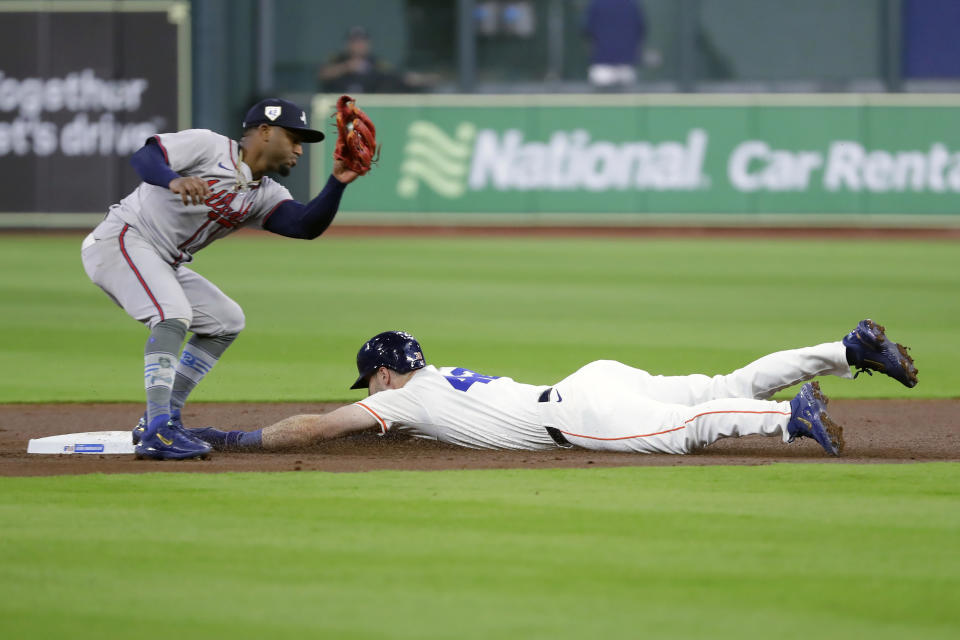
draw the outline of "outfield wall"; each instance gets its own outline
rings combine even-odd
[[[960,96],[884,94],[790,95],[632,95],[470,95],[358,96],[358,101],[375,120],[384,155],[378,167],[347,193],[343,206],[354,222],[469,224],[719,224],[901,226],[960,226],[960,128],[956,127]],[[327,146],[316,146],[311,157],[311,193],[321,189],[330,169]],[[333,97],[317,96],[313,103],[314,123],[332,111]]]
[[[188,128],[191,120],[189,3],[173,0],[154,0],[122,3],[103,1],[67,2],[0,2],[0,170],[5,186],[0,202],[0,226],[90,226],[88,222],[102,218],[109,205],[135,188],[140,181],[127,159],[153,133]]]
[[[346,192],[339,221],[345,224],[431,225],[712,226],[819,226],[960,228],[960,131],[956,125],[960,94],[712,94],[542,95],[379,95],[355,96],[376,122],[383,152],[379,166]],[[83,161],[84,170],[102,169],[95,181],[74,170],[48,171],[51,159],[26,163],[9,148],[10,176],[33,166],[33,174],[13,180],[19,186],[0,202],[0,227],[93,227],[109,205],[125,195],[136,180],[124,154],[66,159],[71,162]],[[310,145],[306,160],[285,182],[297,198],[306,201],[321,189],[330,171],[333,135],[324,144]],[[318,95],[312,100],[313,124],[329,130],[335,96]],[[51,198],[68,198],[74,210]]]

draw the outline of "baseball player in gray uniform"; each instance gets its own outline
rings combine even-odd
[[[82,241],[82,261],[87,274],[115,303],[151,330],[143,353],[147,409],[134,433],[138,458],[175,459],[202,457],[210,452],[210,446],[184,430],[179,414],[190,393],[213,367],[246,324],[241,307],[207,279],[187,267],[196,253],[212,242],[245,227],[258,227],[287,237],[313,239],[325,231],[336,214],[345,186],[359,176],[337,159],[324,190],[306,205],[295,201],[287,189],[265,174],[287,175],[303,153],[303,144],[323,141],[324,134],[308,127],[305,110],[286,100],[267,99],[251,107],[243,121],[243,137],[237,141],[204,128],[154,135],[130,160],[143,181],[132,193],[111,207],[104,220]],[[188,330],[193,335],[183,347]]]
[[[599,361],[588,364],[551,387],[524,384],[505,377],[484,375],[467,369],[426,365],[420,345],[410,334],[391,330],[372,337],[359,351],[357,361],[359,376],[352,388],[368,388],[369,398],[323,415],[298,415],[254,432],[192,429],[196,435],[218,449],[273,450],[308,445],[365,429],[402,430],[415,436],[470,448],[536,450],[576,447],[608,451],[685,454],[723,438],[750,435],[774,436],[788,443],[800,437],[814,438],[828,454],[839,455],[843,447],[842,428],[831,420],[826,410],[827,401],[816,382],[806,383],[794,399],[782,402],[769,400],[777,391],[821,375],[853,378],[852,366],[866,372],[880,371],[911,388],[917,384],[917,370],[905,347],[889,340],[883,327],[867,319],[840,341],[773,353],[727,375],[658,376],[614,361]]]

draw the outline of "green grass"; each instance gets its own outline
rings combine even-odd
[[[756,467],[628,468],[592,470],[244,474],[161,474],[0,479],[0,637],[175,638],[585,638],[955,638],[960,624],[960,556],[956,553],[960,515],[960,478],[956,464],[872,465],[809,464]]]
[[[774,240],[740,240],[433,238],[325,238],[311,243],[261,235],[230,238],[202,252],[195,267],[244,306],[248,328],[192,398],[197,401],[353,400],[361,395],[345,389],[353,379],[355,351],[369,336],[392,327],[411,331],[422,341],[428,360],[547,385],[589,361],[611,357],[657,373],[723,373],[771,351],[838,339],[864,316],[884,322],[894,338],[914,347],[922,383],[910,393],[883,377],[823,383],[831,397],[955,397],[960,386],[960,344],[953,335],[960,312],[960,244],[953,242]],[[87,280],[79,260],[80,236],[68,237],[0,235],[0,335],[5,345],[0,356],[0,402],[79,401],[141,401],[141,354],[146,332]]]
[[[143,638],[545,638],[953,638],[960,628],[960,557],[956,552],[960,523],[960,465],[868,466],[813,464],[776,466],[410,473],[163,474],[0,479],[0,637]],[[950,242],[439,238],[331,238],[311,243],[243,235],[218,244],[202,253],[196,267],[245,307],[249,327],[195,395],[194,400],[348,400],[356,350],[367,337],[391,327],[412,330],[422,341],[429,360],[537,383],[552,383],[592,359],[615,358],[658,373],[725,372],[770,351],[837,339],[866,315],[886,323],[893,337],[914,347],[921,385],[911,392],[880,376],[823,382],[831,397],[955,397],[960,345],[952,333],[960,313],[960,245]],[[145,331],[88,282],[79,261],[79,237],[0,236],[0,402],[142,400],[141,359]]]

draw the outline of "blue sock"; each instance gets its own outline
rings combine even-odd
[[[243,432],[239,439],[238,444],[241,448],[248,449],[258,449],[262,448],[262,429],[251,432]]]
[[[262,449],[262,429],[259,429],[251,432],[239,431],[230,431],[227,435],[225,444],[227,448],[245,450]]]

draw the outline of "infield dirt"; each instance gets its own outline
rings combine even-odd
[[[272,471],[316,471],[349,472],[380,470],[421,470],[706,465],[750,465],[786,462],[886,463],[899,462],[960,461],[960,399],[896,400],[839,400],[830,402],[831,417],[844,426],[846,449],[840,459],[827,456],[817,444],[807,439],[784,446],[777,438],[752,437],[723,440],[690,455],[649,455],[597,452],[577,449],[540,452],[471,450],[392,434],[382,436],[364,434],[297,451],[281,453],[214,453],[210,459],[180,462],[137,460],[131,455],[34,455],[26,453],[28,439],[65,433],[132,428],[143,409],[141,404],[22,404],[0,405],[0,476],[36,476],[93,473]],[[188,426],[212,426],[250,430],[295,414],[327,412],[341,405],[300,403],[278,404],[192,404],[183,416]]]

